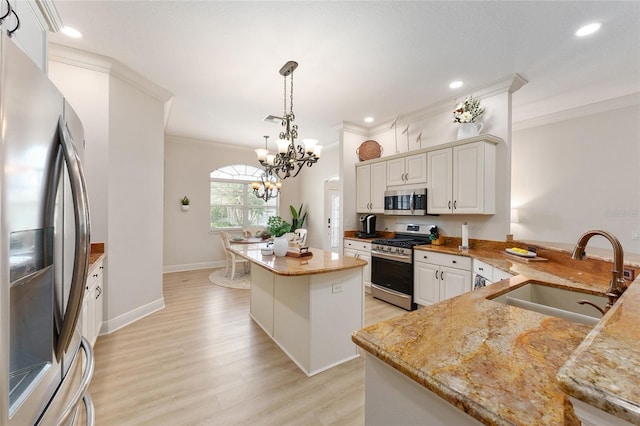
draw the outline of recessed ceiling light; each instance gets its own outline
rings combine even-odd
[[[62,33],[70,37],[75,38],[81,38],[82,34],[76,29],[68,26],[64,26],[61,30]]]
[[[580,37],[586,36],[596,32],[597,31],[601,28],[602,24],[598,22],[594,22],[596,23],[591,23],[582,27],[577,30],[575,34]]]
[[[458,81],[454,81],[449,84],[449,87],[453,89],[461,87],[464,84],[463,81],[457,80]]]
[[[364,120],[365,123],[370,123],[374,122],[374,117],[368,116],[369,117],[365,117]]]

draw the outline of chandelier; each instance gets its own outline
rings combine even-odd
[[[279,72],[284,78],[284,111],[282,117],[270,115],[264,118],[264,121],[276,122],[280,121],[284,129],[279,135],[278,148],[278,154],[271,154],[266,150],[256,150],[259,161],[269,175],[276,175],[283,180],[289,177],[296,177],[305,165],[310,167],[317,162],[320,157],[322,146],[317,145],[318,141],[314,139],[303,139],[304,147],[295,143],[298,136],[298,126],[293,123],[295,116],[293,112],[293,73],[299,64],[294,61],[289,61],[281,68]],[[289,111],[287,111],[287,77],[290,76],[290,94]]]
[[[266,170],[261,176],[259,181],[252,182],[252,188],[255,196],[267,202],[270,199],[275,198],[279,195],[282,183],[278,181],[278,178]],[[260,151],[268,154],[267,143],[269,136],[264,136],[265,140],[265,149],[256,149],[256,152]]]

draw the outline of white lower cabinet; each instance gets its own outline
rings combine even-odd
[[[414,254],[414,303],[425,306],[471,291],[471,257],[461,256],[417,250]]]
[[[363,269],[363,282],[365,291],[370,293],[371,281],[371,243],[364,241],[351,240],[345,239],[343,243],[343,255],[358,258],[367,261],[367,265]]]
[[[474,276],[478,275],[484,278],[487,285],[506,279],[511,278],[513,275],[478,259],[473,259],[473,270]]]
[[[103,270],[104,272],[103,260],[96,262],[91,268],[87,280],[83,304],[82,317],[82,335],[93,345],[94,345],[101,330],[103,319],[103,295],[104,287]]]

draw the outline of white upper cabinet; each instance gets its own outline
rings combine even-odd
[[[429,175],[428,202],[428,213],[433,214],[495,214],[495,144],[491,142],[480,141],[434,151],[427,152],[427,159]]]
[[[47,43],[49,27],[44,16],[35,1],[31,0],[10,0],[11,6],[19,18],[20,22],[20,27],[13,33],[11,38],[31,59],[46,75],[48,62]],[[15,15],[12,14],[4,19],[2,26],[3,31],[11,31],[16,27],[17,21]],[[4,15],[7,10],[7,5],[5,0],[0,7],[0,16]],[[55,9],[48,8],[50,14],[49,19],[59,18]]]
[[[426,153],[422,153],[409,155],[399,158],[392,159],[386,161],[387,173],[386,186],[392,186],[408,184],[416,184],[427,183],[427,162]]]
[[[384,213],[384,192],[386,189],[386,163],[382,161],[365,165],[356,165],[356,213]]]

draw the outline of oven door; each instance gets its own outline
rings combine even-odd
[[[404,261],[393,259],[392,255],[384,254],[383,257],[372,253],[371,266],[371,293],[373,297],[386,301],[407,310],[413,310],[417,307],[413,302],[413,265]]]

